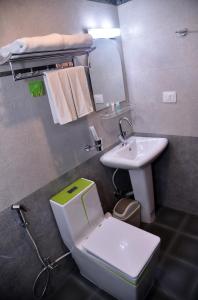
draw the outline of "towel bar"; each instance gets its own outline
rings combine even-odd
[[[69,49],[65,50],[45,51],[33,52],[18,54],[14,54],[10,57],[9,62],[10,71],[4,71],[0,72],[0,77],[3,77],[12,75],[14,80],[15,81],[32,78],[42,76],[44,71],[49,70],[53,70],[59,68],[63,68],[63,64],[70,63],[67,67],[74,66],[74,58],[80,56],[87,55],[95,49],[95,47],[87,47],[89,48]],[[14,64],[19,63],[35,61],[51,60],[49,59],[63,59],[67,61],[62,64],[59,63],[47,64],[40,66],[17,69],[14,68]],[[90,66],[84,66],[88,68]]]

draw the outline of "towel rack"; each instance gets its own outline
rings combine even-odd
[[[3,77],[12,75],[14,80],[15,81],[32,78],[42,76],[44,71],[58,69],[62,65],[58,63],[44,64],[44,65],[22,68],[15,68],[15,63],[21,63],[35,61],[43,61],[51,59],[62,59],[66,60],[69,64],[69,62],[74,64],[74,58],[80,56],[87,55],[95,49],[95,47],[88,47],[84,48],[72,49],[60,50],[56,50],[32,52],[17,54],[12,54],[8,62],[10,69],[9,71],[4,71],[0,72],[0,77]],[[67,66],[73,66],[69,65]]]

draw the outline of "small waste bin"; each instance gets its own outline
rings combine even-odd
[[[140,226],[140,206],[139,202],[128,198],[123,198],[118,201],[113,210],[113,217],[135,226],[138,227]]]

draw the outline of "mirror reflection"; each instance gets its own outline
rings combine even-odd
[[[93,94],[96,110],[97,111],[112,105],[114,103],[122,102],[126,100],[123,76],[121,60],[120,54],[117,42],[116,40],[108,39],[97,39],[95,42],[96,49],[90,54],[90,66],[91,64],[90,73],[91,82],[92,84]]]

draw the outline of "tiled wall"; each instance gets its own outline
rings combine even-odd
[[[170,135],[172,136],[166,136],[169,141],[169,145],[165,152],[161,155],[153,165],[154,184],[155,188],[156,203],[159,205],[171,207],[180,210],[197,215],[198,215],[198,184],[197,186],[198,178],[198,138],[194,137],[186,137],[176,136]]]
[[[120,20],[121,24],[130,98],[134,108],[135,128],[137,132],[164,134],[170,139],[168,148],[153,165],[156,204],[168,206],[198,214],[197,197],[198,162],[197,151],[198,147],[197,94],[197,33],[191,34],[183,39],[176,38],[174,33],[176,29],[186,27],[196,30],[198,6],[196,1],[190,0],[163,1],[153,0],[134,0],[119,7]],[[56,258],[66,250],[60,239],[49,205],[49,197],[74,180],[82,176],[96,181],[105,212],[113,208],[113,190],[111,182],[111,170],[102,166],[99,161],[99,155],[93,157],[94,153],[87,153],[82,150],[83,146],[89,142],[88,124],[94,124],[103,138],[105,148],[117,142],[118,128],[118,119],[102,121],[97,113],[65,126],[54,126],[51,117],[47,97],[34,99],[29,96],[26,81],[13,83],[11,78],[1,78],[0,83],[0,134],[1,138],[0,155],[0,210],[25,197],[22,202],[28,209],[26,214],[32,232],[41,250],[42,255]],[[69,1],[61,0],[58,4],[51,0],[21,1],[10,2],[3,0],[0,4],[0,27],[3,33],[0,40],[1,46],[22,35],[46,34],[51,32],[70,33],[81,31],[84,27],[101,26],[109,21],[114,26],[120,26],[116,7],[84,0]],[[19,225],[16,213],[8,208],[0,213],[1,252],[0,257],[0,294],[3,300],[15,300],[32,299],[32,284],[41,267],[30,242],[23,228]],[[51,292],[59,287],[75,265],[69,257],[54,273],[51,285]],[[160,103],[162,90],[176,90],[178,94],[178,103],[174,105]]]
[[[198,120],[197,116],[198,110],[198,87],[197,83],[198,71],[198,32],[197,16],[198,12],[198,2],[194,0],[168,0],[164,1],[152,0],[134,0],[118,7],[122,37],[130,100],[134,108],[135,130],[139,132],[162,133],[183,136],[198,136]],[[168,104],[162,103],[162,92],[175,90],[177,93],[177,104]],[[175,31],[186,27],[193,32],[183,38],[176,36]]]
[[[114,5],[120,5],[129,1],[132,1],[130,0],[87,0],[90,1],[102,3],[106,3]]]
[[[135,131],[141,133],[156,134],[160,136],[167,135],[169,140],[169,146],[165,152],[154,165],[154,173],[157,203],[168,206],[198,214],[197,200],[198,196],[197,185],[198,163],[197,157],[198,143],[198,86],[197,82],[198,74],[198,25],[197,21],[198,7],[198,1],[190,0],[168,0],[164,1],[154,0],[134,0],[118,7],[121,30],[130,101],[134,108],[132,115],[135,125]],[[177,91],[177,104],[162,103],[162,91]],[[186,27],[192,32],[185,37],[177,37],[175,31]]]
[[[198,215],[198,187],[197,183],[198,179],[198,138],[194,137],[189,137],[169,135],[145,133],[137,133],[134,135],[163,137],[167,138],[169,142],[167,147],[163,153],[152,163],[154,189],[155,195],[155,201],[156,207],[162,206],[169,207],[189,213]]]
[[[88,126],[93,124],[96,128],[103,139],[104,147],[111,145],[117,140],[118,130],[117,120],[109,121],[101,121],[100,117],[98,113],[94,113],[75,122],[62,126],[54,125],[52,119],[47,96],[37,98],[33,98],[29,95],[27,81],[21,81],[14,83],[11,77],[0,78],[0,134],[1,138],[0,155],[0,211],[9,206],[10,204],[20,200],[61,175],[80,164],[94,155],[94,151],[89,153],[84,151],[83,147],[90,142]],[[0,26],[1,30],[0,41],[0,47],[19,37],[48,34],[54,32],[69,34],[81,32],[85,28],[94,26],[100,27],[107,23],[113,26],[119,26],[117,9],[115,6],[93,2],[85,0],[77,0],[73,1],[67,0],[53,1],[54,0],[16,1],[8,1],[4,0],[0,2]]]
[[[111,178],[112,172],[110,168],[103,167],[99,160],[100,154],[99,154],[45,186],[36,192],[28,196],[19,203],[26,207],[27,211],[25,215],[29,224],[29,228],[38,245],[43,257],[49,257],[53,260],[68,251],[62,242],[50,207],[49,201],[50,197],[72,182],[81,177],[87,178],[95,181],[98,189],[104,212],[110,211],[114,205],[113,189]],[[4,300],[29,300],[34,299],[32,293],[32,287],[35,279],[42,267],[35,253],[35,251],[24,228],[21,226],[16,212],[9,208],[0,213],[0,279],[0,298]],[[48,291],[48,296],[59,289],[61,285],[65,284],[68,275],[76,267],[71,257],[69,257],[60,263],[60,267],[51,272],[52,278]]]
[[[33,281],[41,270],[41,266],[26,232],[20,225],[15,211],[10,210],[10,205],[20,200],[27,209],[26,216],[29,223],[29,227],[41,251],[42,256],[54,259],[61,255],[67,250],[61,241],[49,204],[49,198],[65,186],[80,177],[90,178],[96,181],[104,211],[110,210],[113,206],[113,190],[111,180],[111,170],[103,167],[99,161],[99,155],[94,151],[88,153],[83,150],[84,146],[90,142],[88,126],[94,124],[106,148],[118,141],[118,118],[102,121],[98,113],[94,113],[89,116],[64,126],[58,126],[53,124],[47,97],[33,98],[28,94],[27,81],[13,82],[11,77],[0,78],[0,134],[1,138],[0,153],[0,249],[0,298],[7,300],[20,300],[33,299],[32,292]],[[52,0],[20,1],[4,1],[0,2],[0,26],[1,30],[0,47],[19,37],[46,34],[54,32],[69,34],[80,32],[85,28],[94,26],[100,27],[107,23],[113,26],[119,26],[117,7],[84,0],[61,0],[57,2]],[[75,265],[72,259],[68,257],[60,266],[52,272],[52,280],[49,291],[53,292],[63,284]]]
[[[101,3],[105,3],[115,5],[117,4],[117,0],[87,0],[90,1]]]

